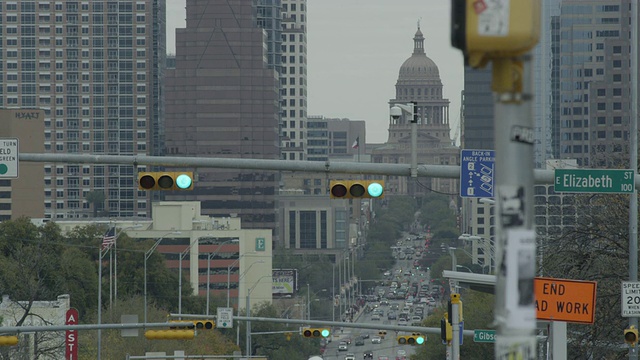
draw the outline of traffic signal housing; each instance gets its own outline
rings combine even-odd
[[[451,45],[463,51],[466,63],[472,67],[477,68],[484,67],[489,60],[499,58],[509,58],[521,55],[531,49],[537,44],[540,32],[541,0],[525,0],[511,1],[508,7],[502,6],[500,2],[472,0],[452,0],[451,11]]]
[[[14,346],[18,344],[18,337],[16,336],[0,336],[0,346]]]
[[[170,329],[168,330],[149,330],[145,331],[145,338],[152,340],[189,340],[195,338],[195,333],[194,329]]]
[[[425,343],[426,339],[426,338],[423,334],[417,333],[413,333],[410,335],[400,335],[397,337],[397,341],[399,345],[421,345]]]
[[[193,190],[193,172],[138,172],[138,190],[163,190],[167,191],[182,190]]]
[[[638,329],[636,329],[633,325],[628,328],[624,330],[624,339],[627,344],[633,347],[635,347],[638,341]]]
[[[443,319],[441,319],[441,337],[442,341],[446,343],[447,342],[452,341],[453,336],[452,333],[452,327],[450,323],[447,318],[448,318],[448,313],[445,313]]]
[[[330,199],[346,199],[379,198],[384,197],[384,181],[380,180],[330,180]]]
[[[384,339],[387,333],[388,332],[384,330],[380,330],[378,333],[379,336],[383,339]]]
[[[170,329],[185,329],[206,330],[210,330],[215,329],[215,320],[190,320],[184,319],[186,320],[169,320],[169,323],[192,323],[194,326],[185,327],[169,326]]]
[[[303,337],[308,338],[325,338],[329,336],[331,331],[327,328],[304,328],[303,327],[302,332]]]

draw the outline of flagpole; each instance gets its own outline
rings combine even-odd
[[[117,283],[117,236],[117,226],[114,231],[115,236],[116,236],[113,243],[114,259],[114,304],[113,306],[115,307],[117,303],[117,296],[118,292]]]
[[[110,296],[110,300],[109,304],[110,310],[110,321],[112,321],[113,313],[112,315],[113,307],[113,257],[113,253],[111,245],[109,248],[109,276]]]

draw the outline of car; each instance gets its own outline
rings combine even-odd
[[[366,351],[363,355],[363,359],[373,359],[373,352],[371,351]]]
[[[387,356],[380,356],[379,355],[378,360],[389,360],[389,357]]]
[[[388,320],[396,320],[397,318],[397,316],[395,312],[391,311],[390,311],[387,316]]]
[[[397,360],[405,360],[406,358],[406,351],[401,349],[399,350],[397,350],[396,359]]]
[[[348,345],[350,345],[352,341],[351,338],[347,337],[348,338],[345,338],[341,341],[343,341]]]
[[[346,342],[342,341],[341,341],[338,346],[338,350],[341,351],[346,351],[348,350],[348,346]]]
[[[373,336],[371,339],[371,343],[374,344],[380,344],[382,340],[380,336]]]
[[[408,321],[404,318],[399,318],[401,319],[398,319],[397,325],[400,326],[406,326],[408,325]]]
[[[355,341],[355,346],[364,346],[364,339],[360,338]]]
[[[369,339],[370,335],[369,333],[364,333],[360,335],[360,338],[363,339]]]
[[[347,353],[344,359],[345,360],[356,360],[355,355],[356,354],[351,353]]]
[[[381,318],[379,314],[375,313],[371,316],[371,320],[374,321],[380,321]]]

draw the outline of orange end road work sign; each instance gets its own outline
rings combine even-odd
[[[579,323],[593,323],[596,297],[596,282],[537,277],[534,279],[535,298],[535,302],[537,313],[537,319],[541,320],[560,321]]]

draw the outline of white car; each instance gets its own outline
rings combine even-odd
[[[351,353],[347,353],[344,359],[345,360],[356,360],[355,354]]]
[[[374,344],[380,344],[382,340],[380,336],[373,336],[371,339],[371,343]]]
[[[341,351],[346,351],[348,350],[348,346],[346,342],[342,341],[341,341],[338,346],[338,350]]]

